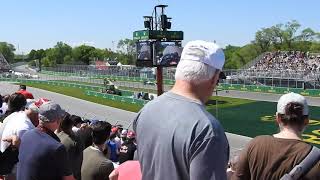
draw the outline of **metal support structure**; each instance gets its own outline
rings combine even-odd
[[[157,69],[157,94],[159,97],[162,93],[163,95],[163,67],[158,66]]]

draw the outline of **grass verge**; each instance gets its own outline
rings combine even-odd
[[[49,85],[45,84],[23,83],[28,86],[45,90],[58,93],[77,98],[96,103],[104,105],[121,109],[133,112],[137,112],[143,107],[137,105],[124,103],[110,100],[100,98],[92,96],[88,96],[86,95],[84,90],[82,89],[71,87],[63,87],[55,86],[53,89],[51,85]]]

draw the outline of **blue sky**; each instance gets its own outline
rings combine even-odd
[[[48,48],[54,46],[57,41],[62,41],[74,46],[85,43],[101,48],[113,48],[113,40],[116,48],[116,43],[119,39],[128,38],[132,38],[132,31],[143,29],[143,15],[151,15],[153,6],[161,3],[170,5],[167,11],[168,16],[173,18],[172,30],[183,30],[185,33],[185,42],[191,40],[200,39],[212,41],[216,40],[220,45],[224,46],[229,44],[236,45],[243,45],[250,42],[254,39],[254,33],[261,28],[270,26],[279,23],[284,23],[291,20],[297,20],[301,23],[303,27],[310,27],[316,31],[320,31],[320,15],[319,10],[320,4],[319,0],[248,0],[192,0],[121,0],[115,1],[109,0],[0,0],[0,41],[5,41],[14,44],[22,52],[26,53],[33,49]]]

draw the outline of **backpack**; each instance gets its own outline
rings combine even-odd
[[[294,167],[289,173],[282,176],[280,180],[296,180],[300,178],[304,175],[311,169],[315,166],[315,165],[320,159],[320,149],[316,147],[313,146],[312,150],[309,153],[302,161],[302,162]]]

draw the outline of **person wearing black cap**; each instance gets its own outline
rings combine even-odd
[[[52,101],[48,101],[41,105],[39,109],[39,123],[38,127],[25,133],[21,139],[18,168],[17,173],[17,179],[20,180],[43,179],[50,180],[57,179],[72,180],[74,179],[69,163],[67,152],[63,144],[60,143],[60,139],[53,133],[59,126],[60,122],[65,115],[65,111],[57,104]]]

